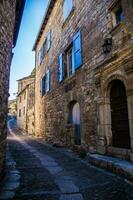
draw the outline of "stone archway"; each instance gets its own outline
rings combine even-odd
[[[133,144],[132,119],[132,97],[129,91],[130,91],[130,86],[129,81],[125,77],[120,74],[114,74],[104,79],[103,79],[99,88],[98,89],[99,96],[98,101],[98,128],[97,148],[97,152],[101,154],[107,154],[120,157],[127,159],[131,156],[131,153],[133,148]],[[118,145],[120,144],[114,144],[113,138],[112,127],[112,111],[110,98],[113,85],[118,81],[119,83],[119,80],[124,90],[126,101],[126,108],[128,112],[127,122],[129,127],[128,132],[128,140],[127,144],[122,145],[124,144]]]
[[[112,146],[120,148],[125,148],[130,149],[130,135],[129,126],[128,109],[127,100],[126,89],[122,81],[118,80],[114,80],[109,84],[111,85],[110,92],[110,99],[111,117],[111,121],[112,139]]]

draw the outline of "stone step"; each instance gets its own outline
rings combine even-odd
[[[133,163],[117,158],[116,158],[109,156],[102,155],[96,154],[90,154],[88,157],[90,163],[96,166],[101,167],[101,168],[106,169],[121,176],[123,176],[128,179],[133,181]]]

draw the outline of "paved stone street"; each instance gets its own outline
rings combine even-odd
[[[36,139],[29,137],[24,136],[21,131],[17,128],[14,120],[10,120],[9,125],[9,129],[10,133],[8,137],[7,167],[7,175],[4,181],[1,186],[1,190],[0,199],[28,200],[121,200],[133,200],[133,184],[123,178],[100,169],[92,166],[84,160],[79,159],[76,155],[69,150],[62,148],[56,148],[44,143],[43,139]]]

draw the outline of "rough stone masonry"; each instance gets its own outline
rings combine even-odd
[[[10,67],[13,54],[12,53],[12,49],[13,45],[15,45],[18,32],[18,29],[21,16],[20,13],[22,14],[23,13],[19,11],[22,5],[22,2],[24,7],[24,1],[17,1],[16,0],[6,1],[2,0],[1,2],[0,0],[0,179],[4,172],[5,156],[6,141],[7,129],[6,120],[8,108],[9,87],[9,81]]]
[[[82,146],[86,147],[92,152],[96,151],[101,154],[108,154],[133,160],[133,83],[133,56],[132,33],[133,29],[132,22],[133,0],[124,1],[112,0],[97,0],[93,1],[89,0],[81,0],[71,1],[73,6],[67,18],[64,21],[64,12],[67,5],[67,0],[63,1],[61,0],[53,1],[51,0],[43,23],[34,46],[36,53],[36,84],[35,88],[36,93],[35,108],[35,131],[37,136],[42,136],[51,142],[58,140],[66,144],[75,145],[75,135],[74,124],[76,109],[80,119],[80,140]],[[62,59],[59,63],[59,55],[62,54],[63,64],[69,68],[71,67],[67,60],[64,60],[63,56],[67,56],[67,58],[71,59],[70,55],[72,51],[72,48],[75,35],[80,32],[81,40],[77,46],[81,43],[82,59],[82,65],[74,73],[59,82],[59,71],[61,67]],[[48,70],[50,74],[50,89],[42,95],[40,94],[41,88],[41,80],[44,80],[47,75]],[[120,88],[121,93],[118,97],[118,102],[112,105],[112,99],[117,101],[116,98],[110,95],[116,94],[115,88]],[[48,34],[51,30],[51,45],[49,51],[45,51],[45,44],[49,41]],[[40,51],[42,49],[44,54],[40,64]],[[117,105],[115,108],[116,112],[114,114],[110,106]],[[123,102],[121,102],[121,98],[125,99]],[[117,109],[119,105],[123,106]],[[73,116],[74,120],[70,120]],[[127,133],[127,137],[123,134]],[[125,128],[125,133],[122,132]],[[123,122],[119,119],[122,118]]]

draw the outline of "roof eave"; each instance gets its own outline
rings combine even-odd
[[[36,49],[36,47],[41,36],[43,32],[43,30],[44,30],[47,23],[52,10],[56,1],[57,0],[49,0],[47,8],[43,19],[38,33],[36,39],[32,50],[35,51]]]
[[[25,3],[26,0],[17,0],[16,6],[16,10],[15,23],[14,34],[13,43],[13,47],[17,46],[16,45],[17,40],[20,26],[23,13],[24,9]]]

